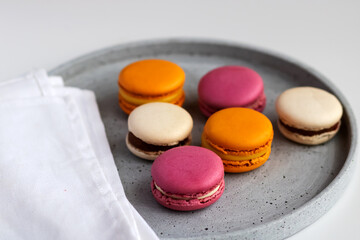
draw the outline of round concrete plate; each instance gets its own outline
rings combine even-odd
[[[107,135],[126,194],[129,200],[154,230],[160,238],[170,239],[281,239],[289,236],[308,226],[329,210],[338,198],[347,184],[355,164],[356,129],[354,117],[348,103],[338,89],[322,76],[308,67],[287,58],[261,50],[224,42],[209,40],[170,39],[170,40],[151,41],[120,45],[95,52],[64,64],[49,73],[63,76],[67,85],[91,90],[95,92]],[[150,172],[152,163],[133,156],[125,146],[125,137],[127,133],[127,115],[122,112],[118,105],[118,90],[117,81],[120,70],[131,62],[148,58],[158,58],[172,61],[180,65],[186,71],[186,81],[185,85],[186,99],[183,107],[190,112],[194,120],[193,145],[201,145],[200,136],[206,119],[199,111],[197,101],[197,85],[200,78],[211,69],[224,65],[241,65],[249,67],[258,72],[263,78],[268,101],[264,113],[273,123],[275,134],[270,159],[261,167],[249,173],[235,174],[226,174],[225,178],[226,188],[222,197],[213,205],[205,209],[191,212],[177,212],[164,208],[155,201],[150,190],[151,177]],[[303,146],[287,140],[280,134],[276,123],[277,117],[274,105],[275,100],[279,94],[288,88],[307,85],[322,88],[336,95],[343,104],[344,110],[341,128],[335,138],[324,144],[316,146]]]

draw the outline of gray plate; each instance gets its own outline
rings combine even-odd
[[[128,199],[161,238],[170,239],[197,239],[202,238],[215,239],[281,239],[289,236],[311,224],[332,207],[348,182],[353,168],[356,142],[356,129],[354,117],[348,103],[338,89],[322,76],[306,66],[278,55],[236,44],[216,41],[175,39],[171,40],[151,41],[121,45],[98,51],[69,62],[54,69],[49,73],[63,76],[67,85],[93,90],[96,94],[99,107],[116,164]],[[128,64],[134,61],[147,58],[158,58],[170,60],[180,65],[186,71],[186,100],[183,107],[189,111],[194,120],[193,145],[200,145],[200,137],[206,118],[200,114],[197,103],[197,85],[200,78],[211,69],[224,65],[245,65],[257,71],[263,78],[268,102],[264,113],[273,123],[275,134],[270,159],[262,167],[249,173],[237,174],[226,174],[225,178],[226,188],[222,197],[214,204],[206,209],[190,212],[177,212],[161,207],[154,199],[150,190],[151,170],[151,162],[140,159],[130,154],[125,145],[125,138],[127,131],[127,116],[118,108],[118,91],[117,80],[119,71]],[[304,85],[319,87],[331,92],[339,98],[345,108],[340,131],[334,139],[327,143],[317,146],[304,146],[288,141],[280,134],[276,124],[277,117],[274,106],[275,99],[283,91],[289,88]]]

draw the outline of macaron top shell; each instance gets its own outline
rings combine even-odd
[[[285,91],[277,98],[276,105],[276,109],[281,120],[287,125],[303,129],[311,130],[315,130],[332,127],[334,125],[340,120],[343,112],[341,104],[335,96],[324,90],[312,87],[295,87],[297,88],[292,88]]]
[[[141,95],[152,95],[156,96],[170,93],[182,87],[184,83],[185,79],[185,74],[181,67],[174,63],[166,60],[156,59],[147,59],[145,60],[137,61],[125,67],[120,73],[118,82],[120,86],[130,93]]]
[[[210,116],[204,127],[204,133],[206,138],[209,143],[218,146],[222,148],[236,151],[253,150],[263,146],[271,140],[273,136],[273,129],[270,120],[263,114],[254,110],[246,108],[228,108],[219,111]]]
[[[207,105],[218,108],[232,107],[245,106],[253,103],[263,94],[264,86],[261,76],[253,70],[242,66],[225,66],[214,69],[203,76],[199,83],[198,88],[199,99],[207,104]]]
[[[128,126],[129,132],[131,132],[138,138],[147,143],[157,145],[169,145],[176,144],[180,141],[188,137],[191,133],[193,125],[193,121],[192,118],[188,112],[182,108],[174,104],[158,102],[154,102],[139,106],[130,113],[128,120]]]
[[[176,147],[165,152],[155,159],[151,169],[151,174],[153,179],[157,186],[159,186],[164,191],[176,194],[194,194],[208,191],[220,184],[224,176],[224,169],[222,161],[216,154],[209,150],[201,147],[193,146],[184,146],[182,147]]]

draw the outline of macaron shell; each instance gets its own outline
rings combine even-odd
[[[154,181],[152,181],[151,186],[152,192],[157,202],[167,208],[179,211],[191,211],[196,210],[207,207],[212,204],[216,202],[221,196],[222,195],[225,188],[224,180],[222,180],[219,189],[214,194],[209,197],[202,199],[198,199],[184,200],[171,198],[164,195],[158,190],[156,189],[154,185]]]
[[[267,144],[273,137],[273,129],[270,120],[263,114],[251,109],[243,108],[228,108],[217,112],[210,116],[204,127],[204,133],[209,144],[221,151],[226,152],[226,148],[234,151],[251,151]]]
[[[276,110],[281,120],[288,125],[299,129],[310,130],[318,130],[331,127],[337,123],[341,118],[343,112],[341,104],[337,98],[333,95],[324,90],[312,87],[296,87],[285,91],[276,99]]]
[[[118,84],[127,91],[134,94],[146,96],[155,96],[167,94],[176,90],[182,87],[185,81],[185,74],[181,67],[174,63],[166,60],[158,59],[147,59],[145,60],[137,61],[125,67],[120,73],[119,77]]]
[[[220,109],[230,107],[236,107],[249,105],[253,103],[263,94],[264,90],[263,82],[261,76],[251,69],[240,66],[223,66],[215,69],[207,73],[200,81],[198,87],[198,94],[200,100],[211,108],[215,108]]]
[[[193,146],[184,146],[182,147],[177,147],[169,150],[160,155],[154,162],[151,169],[151,174],[156,184],[163,190],[170,193],[181,195],[191,195],[206,192],[215,187],[223,180],[224,174],[224,168],[220,157],[211,151],[205,148]]]
[[[128,126],[129,132],[131,132],[138,138],[147,143],[155,145],[174,145],[188,137],[191,133],[193,125],[193,121],[189,113],[184,109],[176,105],[168,103],[155,102],[142,105],[133,110],[129,116],[128,121]]]
[[[336,130],[316,135],[310,136],[306,136],[295,133],[288,131],[278,120],[278,127],[281,133],[287,138],[295,142],[307,145],[317,145],[328,141],[334,137],[338,131],[340,127],[340,125]]]

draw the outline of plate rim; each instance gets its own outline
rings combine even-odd
[[[313,75],[333,91],[333,92],[339,99],[342,104],[345,113],[348,117],[350,138],[350,145],[348,155],[343,165],[338,173],[330,183],[321,191],[298,208],[293,211],[278,218],[253,227],[215,235],[201,237],[195,236],[190,239],[203,239],[207,237],[212,238],[229,238],[238,237],[242,233],[252,233],[263,230],[278,224],[288,217],[300,216],[306,209],[314,205],[333,191],[336,191],[338,196],[325,210],[318,214],[311,221],[287,235],[281,237],[288,237],[300,231],[313,223],[330,209],[337,201],[341,196],[343,192],[348,185],[350,178],[353,174],[356,162],[355,160],[358,153],[357,145],[358,139],[358,135],[356,120],[351,106],[344,95],[340,91],[329,79],[319,72],[306,64],[284,54],[271,50],[260,47],[242,43],[220,39],[208,38],[161,38],[159,39],[142,40],[127,42],[99,49],[72,59],[61,64],[53,68],[49,71],[49,75],[53,75],[73,66],[73,65],[113,51],[120,51],[124,49],[141,47],[154,45],[169,44],[200,44],[215,45],[221,47],[233,47],[247,50],[272,57],[299,67]],[[337,185],[344,187],[336,190]],[[175,238],[178,239],[186,239],[184,238]]]

